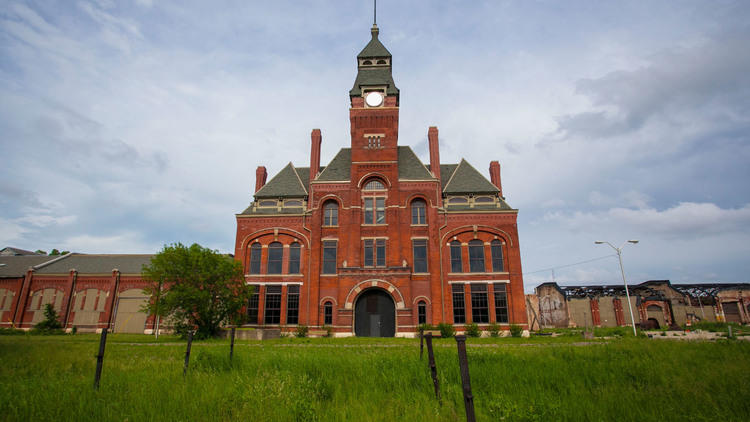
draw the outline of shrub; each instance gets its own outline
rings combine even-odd
[[[476,323],[471,322],[465,325],[465,334],[469,337],[480,337],[481,333],[481,331]]]
[[[295,336],[299,338],[303,338],[307,337],[308,333],[308,327],[305,325],[298,325],[295,332]]]
[[[452,325],[447,323],[442,323],[438,324],[438,329],[440,330],[441,336],[442,338],[446,338],[453,337],[455,333],[455,331]]]
[[[39,323],[34,326],[34,330],[45,331],[50,331],[59,330],[63,327],[59,321],[59,317],[57,313],[54,309],[52,304],[46,304],[44,312],[45,319]]]
[[[495,323],[491,323],[488,327],[488,331],[491,337],[499,337],[500,330],[500,326],[499,325]]]
[[[513,324],[511,324],[510,327],[510,332],[512,337],[521,337],[522,333],[522,329],[521,326]]]
[[[435,327],[430,324],[424,323],[426,324],[420,324],[418,327],[418,331],[430,331],[435,329]]]
[[[26,334],[26,332],[22,330],[13,328],[0,328],[0,335],[22,335]]]

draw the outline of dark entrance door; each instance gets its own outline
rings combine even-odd
[[[384,291],[377,289],[372,289],[362,293],[357,300],[355,306],[355,335],[367,337],[393,337],[395,334],[395,304],[389,295]]]

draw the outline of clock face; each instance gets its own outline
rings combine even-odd
[[[378,92],[371,92],[366,95],[365,100],[368,106],[372,107],[376,107],[381,105],[383,101],[383,97],[382,93]]]

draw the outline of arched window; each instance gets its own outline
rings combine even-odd
[[[267,274],[282,274],[282,269],[283,247],[280,242],[274,242],[268,245],[268,251]]]
[[[362,62],[362,65],[372,65],[372,61],[368,60],[366,60]]]
[[[455,240],[450,243],[450,250],[451,272],[454,273],[459,273],[463,272],[462,260],[461,253],[461,242]]]
[[[385,213],[385,192],[386,188],[384,183],[377,179],[372,179],[366,183],[363,189],[364,193],[363,197],[364,207],[364,224],[386,224]]]
[[[426,202],[420,199],[415,199],[417,200],[412,201],[411,205],[412,215],[412,225],[426,224]]]
[[[332,325],[333,323],[333,306],[332,302],[328,301],[324,303],[324,325]]]
[[[418,324],[426,324],[427,317],[426,314],[426,304],[424,301],[420,301],[417,305],[418,311]]]
[[[288,274],[300,274],[300,255],[301,247],[298,242],[295,242],[290,245],[289,253]]]
[[[250,249],[250,253],[249,274],[260,274],[261,266],[261,254],[262,248],[260,244],[256,242],[251,245]]]
[[[328,201],[324,206],[324,217],[323,226],[338,226],[338,203],[334,201]]]
[[[384,65],[388,63],[386,61],[381,59],[382,60],[378,60],[377,63],[377,64],[381,65],[380,64]]]
[[[491,251],[493,272],[503,272],[504,270],[502,244],[499,240],[493,240],[491,243]]]
[[[469,242],[469,256],[470,272],[485,272],[485,264],[484,247],[484,243],[480,240],[473,240]]]

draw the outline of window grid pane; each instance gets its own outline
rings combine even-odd
[[[473,241],[469,242],[469,254],[470,272],[485,272],[484,253],[484,246],[483,242],[478,240]]]
[[[250,263],[249,274],[260,274],[261,262],[261,254],[262,248],[260,244],[256,243],[251,246],[250,259]]]
[[[365,239],[364,242],[364,266],[369,267],[374,266],[373,251],[374,247],[373,246],[374,243],[372,239]]]
[[[493,285],[494,289],[494,295],[496,315],[496,323],[508,323],[508,314],[507,297],[506,288],[505,284],[498,283]]]
[[[417,200],[412,203],[412,224],[426,224],[426,206],[424,202],[420,200]]]
[[[265,300],[265,316],[264,320],[265,324],[280,324],[281,306],[281,286],[267,286]]]
[[[427,240],[413,240],[413,264],[414,266],[413,271],[416,273],[425,273],[428,271],[427,264]]]
[[[376,239],[376,265],[380,267],[385,266],[385,259],[386,252],[385,239]]]
[[[251,296],[248,303],[247,312],[247,324],[258,324],[259,300],[259,294],[258,292],[259,286],[255,286],[255,291]]]
[[[300,273],[300,243],[294,243],[290,246],[289,257],[289,263],[288,274],[296,274]]]
[[[492,260],[493,272],[503,272],[504,270],[503,260],[502,245],[500,241],[495,240],[491,244],[491,250]]]
[[[282,274],[282,269],[283,247],[281,243],[275,242],[269,245],[268,250],[268,259],[267,274]]]
[[[325,205],[324,214],[324,225],[335,226],[338,224],[338,208],[337,204],[333,203],[329,203]]]
[[[464,290],[464,286],[461,284],[454,284],[452,287],[453,313],[454,315],[454,323],[459,324],[465,323],[465,313]]]
[[[373,224],[374,210],[374,198],[365,198],[364,201],[365,206],[364,209],[364,223],[367,224]]]
[[[462,264],[461,251],[461,244],[457,241],[453,241],[450,246],[451,268],[451,272],[455,273],[459,273],[463,272]]]
[[[330,301],[324,304],[324,324],[327,325],[332,325],[332,321],[333,307]]]
[[[327,274],[336,274],[337,258],[337,242],[333,241],[323,241],[323,264],[322,273]]]
[[[299,308],[299,286],[289,286],[287,296],[287,317],[286,324],[298,324]]]
[[[426,324],[426,304],[423,302],[419,302],[418,307],[418,324]]]
[[[385,222],[385,207],[384,203],[385,199],[383,198],[377,198],[375,199],[376,203],[376,224],[384,224]]]
[[[472,322],[477,323],[489,323],[487,285],[481,285],[471,284],[471,291],[472,317]]]

